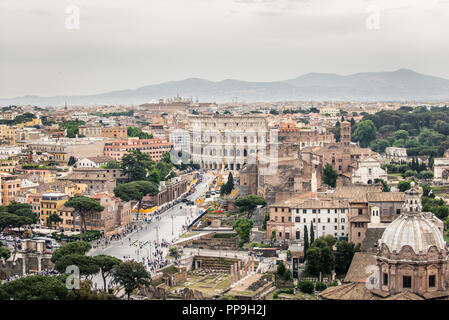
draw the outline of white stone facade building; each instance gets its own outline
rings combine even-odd
[[[408,162],[409,158],[407,154],[407,150],[406,148],[392,147],[387,147],[385,151],[386,158],[388,162],[393,162],[391,161],[398,162],[402,162],[400,161]]]
[[[372,157],[368,157],[357,162],[358,167],[352,171],[351,179],[353,184],[362,184],[369,185],[374,183],[376,179],[380,179],[387,180],[387,172],[381,168],[381,163],[376,159]]]

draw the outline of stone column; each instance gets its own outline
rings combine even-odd
[[[238,267],[239,281],[242,277],[242,269],[241,271],[242,264],[240,259],[238,262]]]
[[[231,272],[231,284],[235,282],[234,277],[234,265],[231,265],[230,274]]]
[[[38,272],[42,271],[41,270],[42,264],[42,257],[38,256],[37,258],[38,266]]]
[[[26,258],[24,254],[22,254],[22,275],[24,276],[26,273]]]
[[[254,258],[255,257],[251,256],[251,272],[254,273],[255,272],[254,265]]]

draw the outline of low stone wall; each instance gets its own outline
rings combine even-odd
[[[223,272],[230,272],[231,266],[240,260],[235,258],[215,257],[199,256],[195,256],[193,262],[194,269],[207,269],[212,271]]]
[[[219,250],[234,250],[238,248],[238,239],[237,235],[231,238],[214,238],[216,232],[212,232],[199,237],[192,239],[187,239],[177,244],[185,247],[194,248],[204,249]]]

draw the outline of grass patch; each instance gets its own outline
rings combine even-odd
[[[170,266],[162,270],[164,276],[166,276],[178,273],[178,269],[177,268],[173,266]]]
[[[200,232],[196,232],[192,231],[194,232],[189,232],[182,234],[180,238],[187,238],[195,236],[199,234],[200,234]]]
[[[233,238],[237,237],[237,235],[232,233],[215,233],[213,237],[214,238]]]

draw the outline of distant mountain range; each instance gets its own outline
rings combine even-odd
[[[309,73],[296,78],[283,81],[265,82],[254,82],[234,80],[231,79],[215,82],[197,78],[190,78],[178,81],[171,81],[142,87],[135,90],[127,90],[115,91],[94,95],[41,97],[37,96],[25,96],[8,99],[0,99],[0,105],[21,104],[44,105],[63,105],[66,101],[69,105],[118,104],[140,104],[160,99],[171,98],[179,94],[180,96],[198,98],[200,102],[230,102],[237,96],[239,102],[284,101],[316,100],[395,101],[436,101],[449,100],[449,80],[437,77],[422,74],[406,69],[401,69],[391,72],[374,72],[358,73],[344,76],[336,74],[320,73]]]

